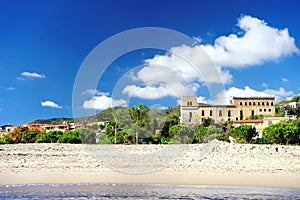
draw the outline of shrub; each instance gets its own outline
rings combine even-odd
[[[35,142],[38,143],[57,143],[59,139],[63,134],[63,132],[61,131],[51,130],[53,131],[49,131],[49,132],[37,135],[36,140]]]
[[[63,135],[59,138],[58,142],[61,143],[70,143],[77,144],[82,143],[82,142],[77,131],[70,131],[63,133]]]
[[[33,131],[29,131],[22,135],[22,141],[26,143],[34,143],[36,140],[36,136],[37,138],[38,133]]]

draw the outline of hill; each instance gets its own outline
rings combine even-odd
[[[76,119],[70,118],[58,118],[42,119],[38,119],[27,123],[32,124],[61,124],[65,121],[66,122],[72,123],[74,122],[84,124],[93,122],[104,121],[109,121],[113,120],[113,116],[111,111],[112,107],[102,111],[94,115],[77,118]],[[150,110],[150,116],[157,118],[161,118],[165,116],[167,114],[173,113],[178,115],[179,117],[180,113],[180,106],[175,106],[177,107],[170,107],[166,109],[159,110],[153,109]],[[128,108],[126,107],[117,107],[112,109],[122,109],[127,112]]]

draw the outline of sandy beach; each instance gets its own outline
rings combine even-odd
[[[17,184],[50,183],[140,183],[163,184],[217,185],[232,186],[259,186],[293,188],[300,188],[300,146],[263,145],[241,144],[232,144],[216,141],[205,144],[170,145],[108,145],[66,144],[32,144],[0,145],[0,185]]]

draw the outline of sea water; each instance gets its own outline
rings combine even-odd
[[[255,187],[219,186],[200,186],[192,185],[142,184],[29,184],[27,185],[14,185],[0,186],[0,199],[230,199],[228,200],[243,199],[247,200],[250,199],[300,199],[300,189],[298,189]]]

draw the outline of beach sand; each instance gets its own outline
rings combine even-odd
[[[76,144],[32,144],[0,145],[0,185],[17,184],[56,183],[133,183],[199,185],[250,186],[280,187],[287,188],[300,188],[300,146],[263,145],[241,144],[232,144],[216,141],[205,144],[170,145],[98,145]]]

